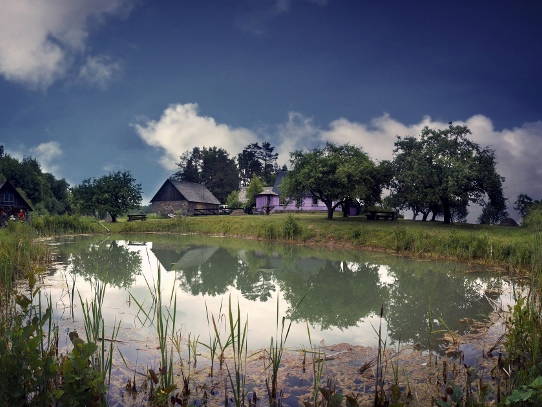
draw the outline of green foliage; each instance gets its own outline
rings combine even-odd
[[[523,225],[529,228],[533,229],[542,230],[542,204],[538,204],[532,206],[529,210],[523,221]]]
[[[240,154],[239,153],[237,159],[239,166],[239,172],[241,180],[245,186],[255,177],[259,177],[268,184],[272,184],[278,169],[277,163],[278,154],[274,152],[275,148],[268,142],[264,142],[260,145],[259,143],[253,143],[246,146]]]
[[[205,185],[216,197],[220,202],[224,202],[229,194],[239,188],[239,171],[236,163],[234,159],[229,157],[227,151],[221,148],[214,147],[206,148],[194,147],[192,151],[185,152],[180,158],[178,165],[179,169],[174,176],[177,180],[199,183]]]
[[[31,226],[41,235],[50,235],[74,233],[78,234],[83,233],[103,232],[104,230],[97,222],[95,218],[75,215],[38,215],[32,217]]]
[[[233,191],[227,196],[226,201],[226,205],[230,208],[240,208],[244,205],[240,202],[239,197],[239,191],[235,190],[236,191]]]
[[[524,385],[514,390],[506,399],[506,405],[536,406],[539,406],[542,402],[542,376],[539,376],[527,385]]]
[[[248,185],[246,194],[247,196],[247,201],[245,204],[245,208],[248,208],[250,210],[255,206],[256,202],[256,195],[262,192],[264,186],[263,182],[259,177],[255,176],[250,180],[250,184]]]
[[[425,127],[421,132],[420,138],[411,137],[399,138],[395,144],[393,167],[394,177],[391,185],[395,202],[397,206],[411,209],[416,214],[422,212],[425,220],[430,211],[435,216],[441,213],[444,215],[444,223],[450,223],[456,217],[462,220],[466,215],[466,209],[469,202],[481,204],[485,207],[481,220],[485,223],[496,223],[506,215],[506,206],[502,191],[503,178],[496,173],[494,152],[488,148],[482,148],[467,138],[472,132],[465,126],[455,126],[451,124],[447,129],[432,129]]]
[[[62,214],[71,210],[68,183],[63,179],[57,179],[51,174],[43,172],[39,164],[34,158],[26,157],[21,161],[8,155],[3,153],[3,146],[0,155],[0,181],[9,180],[15,187],[20,189],[32,203],[35,207],[36,211],[43,213]]]
[[[141,185],[136,183],[135,178],[127,171],[122,172],[118,171],[98,178],[88,179],[84,180],[81,184],[72,189],[73,197],[75,205],[81,213],[89,215],[95,215],[96,213],[104,215],[107,213],[111,216],[113,222],[116,222],[118,216],[125,213],[129,210],[138,207],[142,201],[141,190]]]
[[[531,209],[538,207],[538,208],[542,207],[542,200],[535,200],[526,194],[519,194],[514,204],[514,209],[518,211],[524,219],[526,217]]]
[[[290,214],[286,218],[282,226],[283,237],[289,240],[293,240],[299,237],[302,233],[302,229],[298,222],[296,221],[295,217]]]
[[[21,310],[11,309],[8,314],[4,314],[5,308],[0,317],[0,370],[5,373],[0,376],[0,405],[11,406],[27,405],[31,406],[50,405],[54,400],[53,390],[58,368],[55,352],[55,333],[51,328],[52,308],[50,303],[43,314],[40,308],[36,309],[31,305],[32,299],[22,295],[18,295],[16,301]]]
[[[63,383],[61,390],[56,392],[59,397],[59,402],[61,406],[71,407],[104,406],[105,404],[104,396],[106,391],[105,383],[105,376],[103,372],[91,368],[90,361],[97,349],[96,344],[80,341],[74,345],[73,349],[67,357],[61,362],[61,371]]]
[[[328,218],[332,219],[335,208],[348,201],[356,200],[368,205],[379,200],[383,182],[383,178],[378,168],[362,150],[356,147],[348,145],[338,146],[328,143],[324,148],[316,149],[310,152],[297,151],[291,154],[292,171],[288,173],[281,186],[282,193],[298,201],[308,194],[322,201],[328,209]]]

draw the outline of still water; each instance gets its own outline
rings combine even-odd
[[[155,281],[160,270],[164,301],[168,301],[173,289],[177,294],[177,325],[186,337],[188,333],[205,341],[209,332],[205,309],[217,314],[222,302],[225,310],[230,295],[234,303],[239,302],[242,314],[248,316],[248,347],[257,349],[267,346],[274,331],[277,297],[281,313],[294,319],[287,347],[294,348],[308,345],[307,322],[310,326],[313,343],[334,344],[346,342],[351,344],[373,346],[378,344],[374,328],[378,328],[380,308],[384,304],[385,316],[382,327],[390,342],[426,344],[429,319],[435,329],[446,327],[461,332],[468,330],[465,320],[484,320],[497,304],[509,302],[508,283],[498,274],[451,262],[421,261],[380,253],[350,250],[335,250],[275,244],[226,238],[208,238],[189,236],[148,234],[142,235],[62,238],[51,243],[57,262],[43,281],[53,302],[56,320],[60,328],[61,345],[67,346],[67,333],[73,329],[83,332],[80,299],[92,299],[92,282],[100,281],[107,284],[103,310],[106,327],[110,329],[120,321],[119,346],[125,358],[142,362],[151,354],[156,342],[153,327],[141,325],[139,308],[134,302],[134,298],[145,307],[151,305],[152,299],[147,284]]]

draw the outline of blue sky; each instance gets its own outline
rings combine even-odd
[[[177,155],[196,145],[219,145],[236,154],[248,141],[269,140],[279,148],[282,163],[287,161],[289,151],[331,141],[358,144],[376,159],[390,158],[395,135],[416,134],[423,125],[444,126],[451,120],[469,124],[475,140],[496,149],[500,170],[506,177],[505,191],[512,201],[520,191],[542,198],[541,167],[537,164],[542,153],[542,25],[538,23],[542,10],[541,2],[376,2],[348,0],[234,0],[209,1],[93,0],[3,0],[0,28],[0,140],[12,155],[36,155],[44,168],[73,183],[117,169],[130,169],[142,184],[147,198],[173,169]]]

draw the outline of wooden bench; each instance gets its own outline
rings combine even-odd
[[[367,220],[377,220],[381,219],[385,220],[389,220],[393,221],[397,219],[397,212],[389,210],[367,210],[366,213]]]
[[[128,216],[128,220],[129,222],[139,220],[143,221],[146,220],[147,216],[144,214],[129,214]]]

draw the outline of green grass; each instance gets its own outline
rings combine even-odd
[[[72,234],[95,233],[106,232],[108,228],[101,224],[99,222],[96,218],[83,216],[71,215],[40,215],[36,216],[33,216],[30,224],[32,227],[39,235],[44,236],[64,234]]]
[[[514,268],[528,269],[532,264],[535,253],[532,241],[532,233],[529,229],[497,226],[461,224],[447,225],[437,222],[415,222],[403,220],[394,222],[384,221],[368,221],[361,217],[339,218],[330,221],[320,214],[299,214],[291,215],[278,214],[267,216],[216,216],[170,219],[158,219],[136,222],[110,224],[112,232],[155,232],[190,233],[231,236],[266,240],[293,241],[317,244],[333,244],[356,247],[380,249],[427,258],[445,258],[477,263],[507,266]]]

